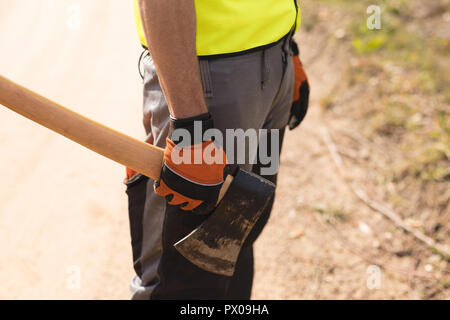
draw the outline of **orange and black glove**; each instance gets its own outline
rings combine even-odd
[[[178,206],[181,210],[188,211],[198,214],[208,214],[214,210],[217,202],[220,190],[224,182],[224,173],[226,166],[226,155],[222,147],[216,145],[213,140],[203,141],[204,131],[213,128],[212,116],[208,113],[196,117],[185,119],[171,119],[171,125],[164,156],[164,161],[161,173],[160,180],[156,181],[154,187],[156,194],[165,197],[169,205]],[[195,128],[200,128],[200,123],[202,129],[199,133]]]
[[[293,52],[293,58],[295,77],[295,81],[293,102],[291,110],[290,118],[288,123],[290,130],[292,130],[299,126],[304,119],[307,113],[309,104],[310,87],[308,79],[299,56],[299,49],[297,44],[293,39],[291,43],[291,48]]]

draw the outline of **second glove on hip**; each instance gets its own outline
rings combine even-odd
[[[290,115],[289,123],[288,124],[291,131],[300,125],[304,119],[308,111],[309,106],[310,86],[308,79],[299,55],[300,55],[299,49],[297,44],[293,39],[291,42],[291,48],[293,52],[293,59],[295,76],[294,93],[293,102]]]

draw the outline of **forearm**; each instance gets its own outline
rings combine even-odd
[[[140,13],[148,46],[156,68],[162,89],[167,101],[171,115],[176,118],[184,118],[196,116],[207,112],[207,107],[204,99],[196,49],[196,21],[195,0],[139,0]]]

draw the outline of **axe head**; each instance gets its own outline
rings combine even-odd
[[[178,252],[195,265],[207,271],[224,276],[232,276],[235,271],[235,265],[242,247],[249,233],[274,195],[275,185],[262,177],[239,169],[224,197],[210,217],[191,233],[174,245]]]

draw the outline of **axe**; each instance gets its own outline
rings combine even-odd
[[[205,270],[219,275],[230,276],[234,274],[236,262],[243,244],[263,211],[274,195],[275,185],[255,174],[238,170],[233,176],[228,176],[220,193],[218,204],[213,213],[197,228],[184,238],[173,245],[188,261]],[[121,133],[76,113],[41,96],[5,78],[0,75],[0,104],[43,126],[48,128],[89,149],[155,180],[159,179],[163,158],[164,150]]]

